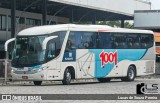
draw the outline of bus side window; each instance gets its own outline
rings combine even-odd
[[[113,42],[111,34],[107,32],[99,32],[98,38],[99,38],[98,48],[103,48],[108,49],[112,48]]]
[[[56,47],[56,55],[57,57],[60,53],[63,43],[66,33],[66,31],[57,31],[59,32],[54,32],[49,35],[50,36],[59,36],[57,37],[59,38],[55,39]]]
[[[83,32],[82,36],[81,41],[82,48],[87,49],[91,49],[96,48],[96,33],[92,32]]]
[[[72,31],[69,35],[66,46],[66,50],[69,50],[76,49],[75,40],[75,33],[73,32]]]
[[[121,49],[127,48],[127,43],[126,45],[127,41],[127,39],[126,41],[127,37],[126,34],[119,33],[115,33],[114,36],[114,48],[118,49],[119,48],[123,48]]]
[[[70,40],[67,41],[66,49],[69,50],[71,49],[72,45],[72,41]]]
[[[140,39],[138,34],[128,34],[127,40],[128,48],[133,49],[140,48]]]
[[[66,50],[81,49],[87,49],[96,48],[96,33],[92,32],[86,32],[76,31],[74,32],[70,32],[67,42],[66,46]]]
[[[141,37],[141,44],[142,48],[151,48],[149,47],[153,46],[153,35],[147,34],[142,34]]]

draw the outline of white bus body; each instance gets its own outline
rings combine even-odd
[[[146,75],[155,73],[155,46],[154,39],[152,31],[144,30],[137,30],[117,28],[113,28],[108,26],[92,25],[82,25],[66,24],[62,24],[64,25],[42,26],[29,28],[22,31],[18,33],[16,38],[15,47],[13,54],[12,65],[12,70],[11,72],[13,80],[27,80],[34,81],[35,85],[40,85],[41,81],[48,80],[62,80],[64,84],[70,84],[70,80],[73,79],[98,78],[99,82],[105,82],[110,80],[110,78],[121,78],[122,80],[133,81],[136,76]]]

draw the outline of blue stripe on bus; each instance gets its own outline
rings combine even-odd
[[[105,64],[103,65],[105,66],[102,66],[100,56],[101,52],[104,51],[106,53],[111,53],[111,52],[113,53],[117,52],[118,58],[117,62],[119,62],[123,60],[127,60],[136,61],[142,59],[140,58],[144,58],[143,57],[147,51],[147,49],[116,49],[118,50],[114,49],[91,49],[88,51],[95,54],[95,78],[101,78],[105,77],[111,72],[114,67],[114,61],[113,63],[109,63],[109,62]]]
[[[38,66],[32,66],[31,68],[35,69],[39,69],[43,66],[41,65],[36,65]]]
[[[31,70],[36,69],[37,69],[37,70],[41,68],[42,66],[43,65],[38,65],[36,66],[28,67],[28,72],[31,72],[29,73],[34,72]]]

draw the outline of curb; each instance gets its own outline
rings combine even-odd
[[[153,75],[142,76],[136,78],[148,79],[156,79],[160,78],[160,74],[151,74]]]

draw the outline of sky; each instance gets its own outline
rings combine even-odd
[[[151,9],[154,10],[160,10],[160,0],[150,0],[150,3],[151,1]],[[149,0],[146,0],[148,1],[149,1]]]

